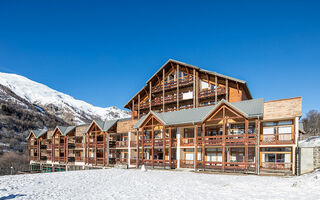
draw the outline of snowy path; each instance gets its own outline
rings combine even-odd
[[[79,171],[44,174],[5,176],[0,177],[0,200],[5,199],[111,199],[234,199],[320,199],[320,171],[315,173],[299,177],[268,177],[249,175],[228,175],[202,174],[189,172],[167,171],[161,171],[151,170],[144,172],[137,170],[106,169],[102,170]]]

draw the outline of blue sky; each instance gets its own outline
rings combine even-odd
[[[148,78],[170,58],[174,59],[247,81],[254,98],[263,97],[267,100],[303,96],[303,113],[311,109],[320,109],[320,91],[319,87],[320,65],[320,1],[178,1],[17,1],[0,1],[0,71],[19,74],[95,105],[105,107],[115,105],[121,108],[145,83]]]

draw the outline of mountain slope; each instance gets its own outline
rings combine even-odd
[[[84,101],[75,99],[69,95],[62,93],[48,87],[48,86],[38,83],[20,75],[4,73],[0,73],[0,84],[8,88],[15,94],[30,104],[39,111],[48,113],[62,119],[67,123],[72,124],[80,124],[85,123],[93,119],[99,119],[103,120],[108,119],[113,119],[130,117],[129,112],[120,109],[116,107],[112,107],[104,108],[94,106]],[[18,104],[23,105],[22,101],[11,96],[3,97],[2,95],[2,100],[7,101],[10,99]]]

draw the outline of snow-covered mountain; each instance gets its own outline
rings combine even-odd
[[[0,73],[0,84],[10,89],[14,93],[31,104],[33,104],[40,112],[44,112],[49,113],[58,117],[70,124],[82,124],[87,122],[93,119],[99,119],[104,120],[130,117],[130,112],[122,110],[114,106],[105,108],[94,106],[84,101],[75,99],[69,95],[63,93],[55,90],[45,85],[38,83],[20,75],[5,73]],[[0,100],[8,101],[10,100],[22,106],[24,103],[13,97],[8,95],[2,95]]]

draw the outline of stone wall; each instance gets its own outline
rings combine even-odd
[[[314,160],[314,168],[320,168],[320,147],[314,147],[314,154],[313,152]]]

